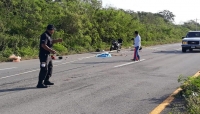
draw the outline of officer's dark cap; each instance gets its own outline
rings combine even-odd
[[[56,28],[54,27],[55,26],[50,24],[47,26],[47,30],[56,30]]]

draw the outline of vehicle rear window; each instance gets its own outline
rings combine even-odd
[[[186,37],[188,38],[191,37],[200,37],[200,32],[189,32]]]

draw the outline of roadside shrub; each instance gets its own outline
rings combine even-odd
[[[181,89],[182,87],[182,94],[186,97],[187,97],[194,94],[195,93],[200,91],[200,77],[192,77],[182,78],[181,80],[181,76],[178,81],[181,82],[182,82]]]
[[[200,79],[199,75],[198,77],[190,77],[192,76],[185,78],[184,78],[181,76],[179,76],[178,82],[181,82],[182,83],[181,86],[182,89],[181,94],[185,99],[186,102],[185,107],[186,113],[191,114],[196,114],[200,112],[200,95],[199,97],[200,93]]]
[[[68,53],[68,49],[64,46],[61,44],[54,44],[53,48],[58,52],[59,52],[60,55],[62,53],[67,54]]]
[[[2,51],[2,57],[7,58],[9,58],[10,55],[14,53],[13,52],[11,48],[6,47],[4,51]]]
[[[27,47],[23,47],[19,48],[18,53],[19,51],[19,55],[16,56],[27,57],[32,57],[38,55],[38,50],[30,47],[29,46]]]

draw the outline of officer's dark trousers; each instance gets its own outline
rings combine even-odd
[[[40,63],[40,67],[39,78],[38,84],[42,84],[44,80],[45,81],[49,81],[50,76],[51,78],[53,68],[52,59],[50,55],[51,54],[39,54]]]

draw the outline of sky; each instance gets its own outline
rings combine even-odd
[[[164,10],[168,10],[172,12],[175,16],[175,24],[182,24],[187,21],[192,20],[196,21],[197,18],[197,22],[200,23],[200,0],[102,0],[103,7],[110,6],[127,10],[129,9],[135,11],[135,12],[140,11],[156,13]]]

